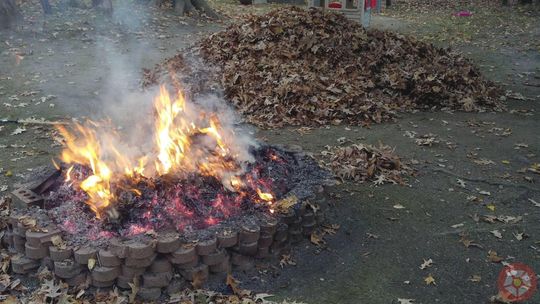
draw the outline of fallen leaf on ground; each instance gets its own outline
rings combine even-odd
[[[487,257],[489,261],[495,263],[499,263],[505,259],[497,255],[497,252],[492,250],[489,250],[488,253],[488,257]]]
[[[501,239],[502,239],[503,236],[502,235],[500,231],[496,230],[493,230],[489,232],[494,235],[496,238]]]
[[[296,262],[295,262],[290,254],[286,254],[282,255],[279,263],[282,269],[285,266],[290,265],[295,266],[296,264]]]
[[[421,268],[422,270],[428,268],[432,266],[433,262],[433,261],[431,258],[427,260],[425,258],[423,262],[420,266],[420,270]]]
[[[524,233],[513,233],[513,234],[516,239],[516,240],[520,241],[527,237],[528,236]]]
[[[437,285],[435,280],[433,276],[430,273],[428,276],[424,278],[424,280],[427,286],[428,285]]]
[[[318,246],[322,246],[325,245],[326,242],[324,240],[322,235],[316,232],[312,232],[310,238],[311,243],[312,243]]]
[[[528,200],[536,207],[540,207],[540,203],[534,200],[529,198]]]
[[[483,248],[482,246],[476,243],[473,242],[475,241],[468,239],[468,238],[465,234],[461,234],[461,238],[460,238],[459,242],[463,244],[466,248],[473,247]]]
[[[18,127],[10,134],[13,135],[17,135],[21,134],[26,131],[26,128],[22,127]]]

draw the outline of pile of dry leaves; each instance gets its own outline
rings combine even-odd
[[[499,97],[502,92],[493,83],[486,81],[469,61],[460,55],[449,50],[441,49],[405,36],[385,31],[365,30],[358,24],[347,19],[342,15],[324,11],[287,7],[259,16],[249,16],[241,22],[233,24],[225,30],[206,37],[195,47],[167,60],[152,70],[146,70],[144,80],[146,86],[160,82],[179,81],[196,93],[216,88],[224,91],[226,97],[245,117],[247,121],[263,127],[276,127],[284,125],[317,125],[345,123],[360,124],[392,119],[397,112],[418,109],[444,108],[469,111],[500,109]]]
[[[405,184],[404,176],[408,176],[413,174],[414,170],[402,162],[391,147],[379,143],[379,148],[370,145],[357,144],[341,147],[329,147],[321,153],[322,158],[320,164],[333,172],[335,176],[342,180],[350,180],[358,182],[372,181],[376,184],[392,183],[397,184]]]

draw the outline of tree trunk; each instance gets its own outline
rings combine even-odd
[[[48,0],[40,0],[41,5],[44,12],[44,14],[50,14],[52,13],[52,9],[50,4]]]
[[[6,29],[12,27],[14,23],[15,23],[19,20],[21,16],[17,6],[14,0],[0,0],[0,29]]]
[[[208,4],[205,0],[174,0],[174,9],[179,15],[183,15],[192,11],[196,9],[201,12],[212,18],[219,19],[220,17]]]
[[[190,0],[194,7],[198,10],[204,13],[208,16],[215,19],[219,19],[220,16],[210,7],[206,1],[207,0]]]
[[[92,6],[94,9],[98,9],[99,8],[103,10],[105,14],[112,15],[113,10],[112,1],[110,0],[92,0]]]
[[[105,13],[112,16],[113,10],[112,0],[103,0],[102,5],[103,8]]]

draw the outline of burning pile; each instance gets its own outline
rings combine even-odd
[[[147,139],[142,129],[151,130],[152,140],[144,146],[135,146],[135,141],[109,122],[99,123],[92,121],[59,130],[65,140],[65,146],[61,158],[64,169],[64,180],[47,198],[45,209],[50,210],[49,215],[64,231],[74,235],[90,234],[97,238],[113,235],[135,235],[155,230],[169,230],[180,231],[201,229],[212,226],[238,215],[252,212],[273,213],[276,199],[284,196],[300,183],[299,175],[303,174],[296,157],[291,153],[275,148],[259,145],[232,128],[225,112],[187,102],[180,91],[175,99],[171,97],[165,87],[161,87],[160,92],[154,103],[154,120],[147,124],[141,122],[143,128],[135,133],[142,139]],[[305,169],[313,173],[313,167]]]
[[[375,30],[366,31],[359,25],[338,14],[321,11],[287,7],[261,16],[252,16],[202,40],[189,59],[179,54],[150,71],[146,70],[144,82],[148,85],[161,81],[180,81],[192,86],[196,92],[202,88],[221,87],[224,91],[227,99],[251,122],[259,126],[274,127],[285,125],[316,125],[344,123],[357,124],[386,121],[393,118],[397,112],[418,109],[446,108],[455,110],[474,111],[501,108],[498,99],[501,92],[494,84],[483,79],[478,70],[467,59],[452,51],[438,48],[395,33]],[[188,62],[199,56],[203,58],[204,63],[193,65]],[[212,65],[212,69],[207,68],[208,63]]]

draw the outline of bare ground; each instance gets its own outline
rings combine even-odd
[[[492,41],[504,40],[504,45],[478,44],[452,40],[451,44],[466,53],[480,65],[488,77],[521,94],[525,100],[508,100],[509,113],[419,113],[403,115],[397,122],[378,125],[367,128],[336,126],[301,132],[292,128],[257,132],[258,138],[273,143],[299,144],[307,150],[317,154],[327,145],[337,145],[337,138],[345,137],[355,142],[384,143],[396,147],[397,153],[407,160],[415,160],[418,177],[410,179],[410,186],[345,183],[328,189],[320,203],[326,211],[329,222],[341,225],[336,235],[327,239],[327,249],[322,250],[307,243],[293,254],[298,265],[285,267],[276,278],[261,283],[267,276],[244,278],[243,286],[310,303],[398,303],[398,299],[415,299],[414,303],[488,303],[490,297],[497,293],[496,278],[503,265],[488,260],[488,251],[492,250],[509,262],[524,262],[540,273],[540,208],[533,203],[540,202],[539,174],[519,172],[540,162],[540,122],[538,118],[540,91],[540,54],[535,45],[524,47],[524,43],[538,41],[539,19],[531,18],[531,30],[523,35],[491,37]],[[74,9],[56,13],[44,21],[37,7],[25,8],[26,21],[23,28],[9,32],[1,32],[0,89],[0,118],[19,119],[33,116],[50,120],[86,116],[99,112],[102,98],[113,96],[116,87],[137,90],[137,78],[141,67],[149,67],[196,39],[201,33],[214,31],[221,26],[200,18],[183,18],[158,11],[117,9],[112,22],[98,12]],[[46,127],[8,123],[0,131],[0,156],[0,185],[13,186],[27,170],[47,162],[59,151],[52,143]],[[427,33],[443,33],[445,26],[426,16],[420,24],[404,11],[394,11],[393,16],[375,17],[373,25],[423,37]],[[523,217],[515,223],[489,223],[482,220],[483,215]],[[410,135],[416,133],[416,137],[428,134],[440,142],[432,146],[418,146]],[[480,245],[465,248],[460,234]],[[433,266],[419,269],[424,260],[433,259]],[[430,274],[437,283],[428,285],[424,280]],[[10,135],[20,126],[27,130],[19,135]],[[229,12],[239,8],[233,4],[224,3]],[[539,293],[527,303],[540,303]],[[439,39],[435,43],[448,46],[448,39]],[[473,161],[482,159],[494,161],[483,165]],[[495,238],[492,230],[498,230],[503,238]]]

